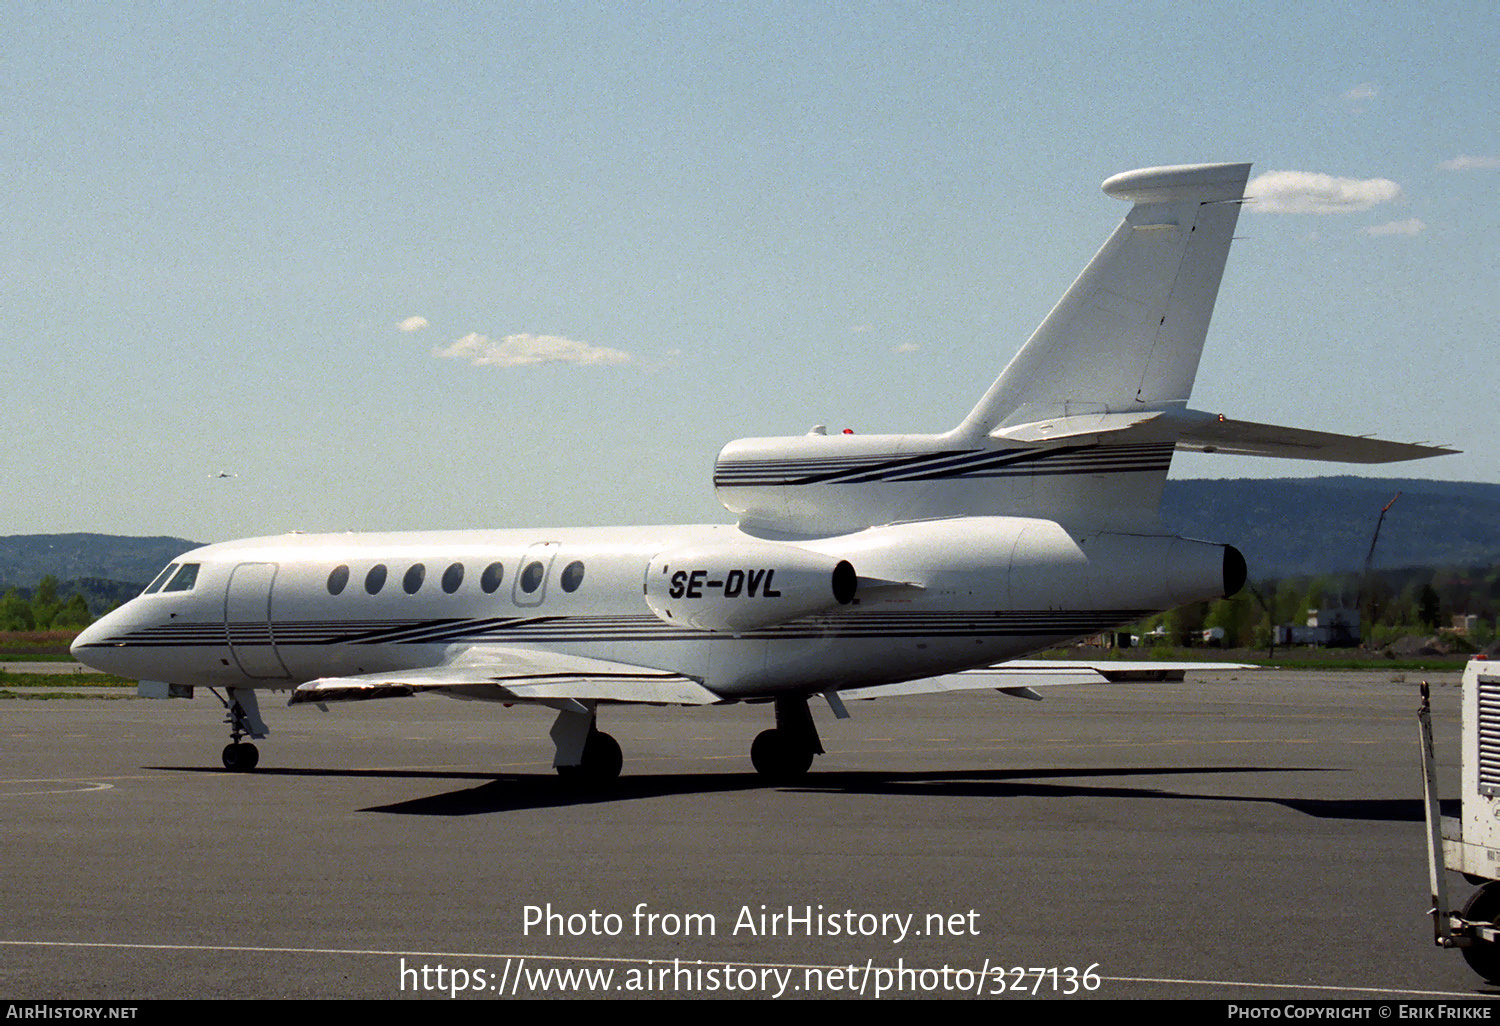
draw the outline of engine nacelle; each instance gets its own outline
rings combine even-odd
[[[644,591],[648,607],[661,619],[671,625],[718,632],[738,633],[785,622],[852,602],[858,585],[856,572],[850,562],[792,545],[769,542],[744,542],[730,544],[688,547],[660,552],[648,565]]]

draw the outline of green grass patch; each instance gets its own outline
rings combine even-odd
[[[56,674],[52,673],[15,673],[0,671],[0,687],[7,688],[92,688],[108,689],[129,687],[133,689],[138,682],[134,679],[96,673]]]
[[[112,700],[134,698],[134,693],[123,694],[103,689],[87,692],[78,692],[46,691],[39,689],[30,689],[15,691],[0,687],[0,701],[9,700],[52,700],[59,699]]]
[[[71,659],[69,648],[80,631],[76,629],[62,630],[34,631],[0,631],[0,661],[20,661],[30,659],[42,659],[65,660]]]

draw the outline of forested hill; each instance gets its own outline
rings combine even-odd
[[[1170,529],[1185,536],[1234,544],[1245,554],[1253,578],[1290,575],[1338,573],[1361,570],[1380,511],[1398,490],[1402,493],[1386,517],[1375,558],[1378,568],[1494,565],[1500,562],[1500,485],[1399,479],[1325,477],[1302,479],[1168,480],[1163,496],[1163,518]],[[30,589],[48,574],[64,584],[86,579],[130,584],[137,591],[171,560],[201,543],[173,537],[140,538],[93,534],[0,536],[0,588]]]
[[[1494,565],[1500,562],[1500,485],[1403,479],[1326,477],[1305,479],[1168,480],[1162,502],[1163,519],[1171,529],[1185,536],[1234,544],[1244,553],[1253,578],[1301,574],[1324,574],[1362,570],[1381,510],[1399,490],[1401,495],[1384,518],[1375,555],[1376,568]]]

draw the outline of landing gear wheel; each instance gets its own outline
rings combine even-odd
[[[1487,925],[1494,925],[1500,922],[1500,882],[1491,882],[1482,887],[1472,895],[1464,905],[1461,915],[1466,922]],[[1475,944],[1460,949],[1464,959],[1471,969],[1491,983],[1500,984],[1500,944],[1475,939]]]
[[[622,750],[616,740],[608,733],[592,730],[585,745],[581,764],[576,766],[560,766],[556,768],[561,779],[586,786],[603,786],[611,783],[619,777],[623,764]]]
[[[258,764],[258,749],[253,743],[232,743],[223,748],[222,759],[225,768],[233,772],[247,772],[253,770]]]
[[[804,777],[811,767],[815,753],[810,746],[797,744],[793,738],[779,729],[773,728],[760,732],[751,745],[751,760],[756,770],[771,783],[778,784],[792,783]]]

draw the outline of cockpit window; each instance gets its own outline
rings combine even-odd
[[[192,590],[195,584],[200,565],[195,563],[184,563],[163,589],[164,592],[183,592]]]
[[[162,586],[178,567],[180,565],[174,562],[162,571],[147,587],[142,594],[151,594],[161,589]]]

